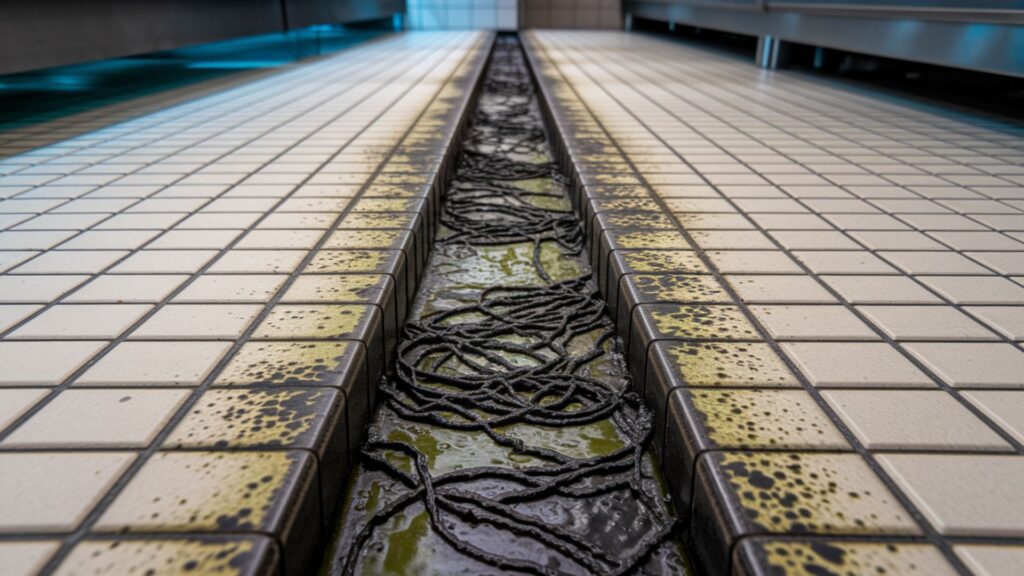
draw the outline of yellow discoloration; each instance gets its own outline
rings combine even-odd
[[[591,181],[600,184],[640,184],[639,178],[631,174],[596,174],[591,177]]]
[[[728,295],[713,277],[708,275],[650,275],[638,274],[628,276],[637,291],[645,297],[642,301],[676,302],[703,302],[722,303],[731,301]]]
[[[664,215],[659,213],[649,212],[643,212],[641,213],[609,213],[604,215],[602,219],[606,229],[617,228],[635,228],[658,229],[674,229],[674,223]]]
[[[393,229],[396,228],[410,228],[416,215],[411,213],[401,212],[364,212],[362,213],[351,213],[345,216],[339,227],[350,229],[373,228]]]
[[[215,381],[215,385],[290,384],[296,385],[333,384],[339,379],[345,367],[344,361],[350,347],[349,342],[249,342],[242,347]]]
[[[664,337],[694,339],[758,339],[757,331],[735,306],[713,306],[698,304],[676,306],[661,306],[648,310],[660,334]]]
[[[167,442],[171,447],[241,447],[306,445],[315,421],[328,415],[335,396],[329,389],[310,390],[306,389],[257,390],[237,389],[216,389],[205,392],[183,420],[176,428]]]
[[[380,174],[374,182],[384,184],[426,184],[432,175],[393,174],[392,174]],[[433,141],[433,136],[425,136],[419,140],[425,143],[429,143]]]
[[[266,318],[253,334],[253,338],[275,338],[290,339],[313,338],[335,338],[351,337],[358,327],[366,320],[370,310],[370,306],[360,305],[279,305],[274,307]]]
[[[268,530],[267,522],[281,490],[297,473],[299,466],[298,452],[160,452],[145,464],[99,521],[98,529],[131,532],[239,531]]]
[[[352,208],[352,212],[408,212],[415,210],[414,201],[403,199],[363,198],[356,203]]]
[[[651,250],[649,251],[633,251],[623,252],[621,256],[627,268],[626,272],[664,272],[697,273],[707,272],[707,268],[700,260],[695,252],[687,250]]]
[[[375,184],[367,189],[365,193],[365,197],[396,198],[415,198],[420,197],[420,193],[417,187],[394,185],[379,185]]]
[[[899,503],[858,455],[775,452],[753,453],[719,452],[712,459],[727,481],[733,494],[754,530],[778,533],[841,533],[858,534],[881,533],[910,534],[919,532],[916,525]]]
[[[150,540],[87,540],[75,547],[56,573],[60,576],[120,576],[125,575],[170,576],[186,573],[200,575],[214,574],[224,576],[245,574],[259,559],[252,556],[255,546],[252,540],[236,540],[154,539]]]
[[[663,231],[661,232],[632,232],[620,234],[616,236],[616,242],[620,248],[635,249],[686,249],[690,247],[680,233],[673,231]]]
[[[324,247],[329,248],[386,249],[399,247],[402,236],[402,231],[396,230],[336,230],[328,239]]]
[[[919,544],[894,544],[863,542],[824,541],[772,541],[757,543],[766,556],[769,565],[782,573],[793,576],[819,576],[823,574],[832,574],[838,576],[859,576],[867,574],[890,574],[894,575],[915,574],[934,576],[953,575],[957,573],[947,562],[939,551],[931,545]]]
[[[349,275],[303,275],[298,277],[282,298],[282,302],[363,302],[374,303],[384,289],[386,276],[374,274],[351,274]]]
[[[332,273],[365,272],[394,272],[390,270],[383,270],[384,266],[393,258],[393,253],[379,250],[321,250],[313,258],[305,270],[309,272]]]
[[[847,446],[846,441],[824,412],[807,392],[796,390],[715,390],[698,389],[686,391],[689,401],[701,415],[707,436],[717,447],[740,448],[833,448],[840,449]]]
[[[668,355],[677,365],[687,384],[694,386],[797,386],[798,382],[795,377],[771,348],[767,344],[755,343],[695,343],[685,342],[672,345],[666,348]]]

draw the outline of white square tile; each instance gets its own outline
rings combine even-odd
[[[24,305],[26,304],[12,305],[0,304],[0,332],[6,331],[42,307],[39,305]]]
[[[7,338],[14,339],[115,339],[153,307],[148,305],[136,304],[58,304],[48,309],[10,334]]]
[[[162,339],[237,339],[263,308],[259,305],[239,304],[169,304],[164,306],[131,334],[129,338]]]
[[[207,270],[212,273],[241,273],[245,272],[260,273],[290,273],[296,269],[303,258],[308,252],[304,250],[229,250]]]
[[[880,338],[869,327],[843,306],[781,305],[762,305],[750,307],[752,312],[768,331],[771,336],[777,339],[798,340],[875,340]]]
[[[91,277],[86,275],[2,275],[0,279],[0,302],[9,303],[49,303]]]
[[[45,253],[11,271],[15,274],[95,274],[102,271],[130,253],[126,251],[62,251],[58,250]]]
[[[68,389],[62,392],[9,435],[0,446],[24,448],[145,448],[189,395],[188,390],[155,390],[133,389],[89,390]]]
[[[1024,536],[1024,496],[1019,489],[1024,481],[1024,458],[1017,456],[962,455],[956,454],[887,454],[878,456],[879,462],[940,534],[951,536],[989,536],[1018,537]]]
[[[157,303],[161,301],[190,277],[185,275],[143,275],[139,274],[125,275],[106,274],[98,277],[65,298],[64,302],[72,303],[101,302],[128,303]]]
[[[843,343],[809,342],[805,343],[783,343],[781,347],[813,385],[821,387],[902,387],[935,386],[934,382],[889,344],[881,343]]]
[[[902,390],[827,390],[821,394],[868,450],[944,450],[948,451],[967,450],[986,450],[1013,451],[1011,446],[946,391]]]
[[[4,431],[6,427],[19,417],[27,410],[36,404],[50,392],[46,389],[30,388],[24,388],[10,389],[0,388],[0,432]]]
[[[76,380],[74,384],[87,385],[134,386],[198,386],[210,372],[230,347],[229,342],[124,342],[118,345]]]
[[[971,343],[967,342],[947,343],[922,343],[904,344],[905,348],[946,382],[955,387],[1003,387],[1024,388],[1024,353],[1009,344],[995,343]]]
[[[1011,391],[972,391],[964,392],[963,396],[989,417],[1002,429],[1014,437],[1020,442],[1024,443],[1024,391]]]
[[[133,453],[72,453],[51,452],[47,453],[0,453],[0,508],[5,512],[0,517],[0,533],[35,532],[68,532],[74,530],[134,458]]]
[[[856,309],[865,315],[891,339],[904,341],[923,340],[999,341],[998,336],[980,324],[951,306],[860,306]]]
[[[110,270],[114,273],[195,273],[219,253],[215,250],[142,250],[132,255]]]
[[[0,373],[0,386],[54,386],[59,384],[90,359],[105,346],[106,342],[67,341],[33,342],[0,341],[0,366],[4,366]]]
[[[204,274],[196,279],[175,298],[173,302],[267,302],[273,296],[289,276],[279,274],[272,275],[266,274],[225,275],[219,274]]]
[[[901,276],[877,276],[838,275],[834,276],[822,276],[821,279],[838,292],[843,299],[852,304],[919,304],[942,303],[941,299],[910,278]]]
[[[39,573],[51,557],[60,547],[59,541],[12,540],[10,541],[0,541],[0,573],[9,576],[34,576]]]

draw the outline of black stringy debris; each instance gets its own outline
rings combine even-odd
[[[406,326],[394,375],[381,385],[387,408],[404,421],[485,434],[495,443],[536,462],[527,467],[477,466],[435,475],[429,469],[427,456],[410,443],[370,436],[362,451],[363,465],[382,472],[406,489],[374,513],[354,536],[342,572],[354,575],[361,554],[381,526],[413,505],[421,504],[428,513],[432,530],[456,551],[499,570],[538,574],[625,574],[637,571],[677,529],[650,481],[643,477],[643,457],[653,418],[636,394],[589,375],[587,368],[599,359],[621,362],[606,352],[615,346],[613,326],[588,277],[554,283],[544,270],[539,257],[542,242],[555,242],[567,254],[580,254],[583,241],[579,223],[572,211],[547,210],[533,201],[539,196],[563,197],[559,194],[528,192],[512,182],[554,175],[545,155],[546,138],[533,107],[533,88],[516,42],[498,42],[483,89],[489,105],[478,109],[470,128],[455,184],[447,191],[442,222],[452,232],[439,242],[471,246],[534,242],[534,265],[547,287],[495,287],[482,291],[476,303],[437,313]],[[624,550],[607,549],[578,532],[527,511],[553,498],[583,501],[614,493],[627,494],[650,527],[637,543]],[[531,444],[516,436],[516,426],[573,427],[609,419],[627,443],[622,448],[594,458],[576,458],[546,447]],[[577,568],[482,548],[454,529],[453,517],[471,525],[484,525],[536,543],[574,563]],[[473,490],[483,481],[502,486],[503,490]],[[412,463],[408,468],[396,464],[395,455]]]

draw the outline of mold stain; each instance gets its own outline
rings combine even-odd
[[[867,574],[884,575],[909,575],[950,576],[956,574],[937,549],[929,545],[831,541],[776,541],[758,542],[757,546],[767,559],[767,564],[774,570],[793,576],[819,576],[823,575],[848,576],[859,576]]]
[[[858,455],[845,455],[785,452],[745,453],[723,452],[712,458],[723,475],[752,529],[775,533],[812,534],[848,533],[853,534],[888,533],[917,533],[916,526],[900,505]]]

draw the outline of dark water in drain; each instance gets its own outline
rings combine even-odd
[[[331,574],[679,574],[688,572],[656,466],[646,449],[651,415],[632,393],[610,319],[593,287],[583,257],[580,225],[552,168],[540,115],[522,54],[514,37],[499,37],[473,121],[465,139],[459,170],[444,199],[444,214],[428,270],[399,347],[399,360],[391,377],[381,385],[381,400],[351,484],[327,570]]]

